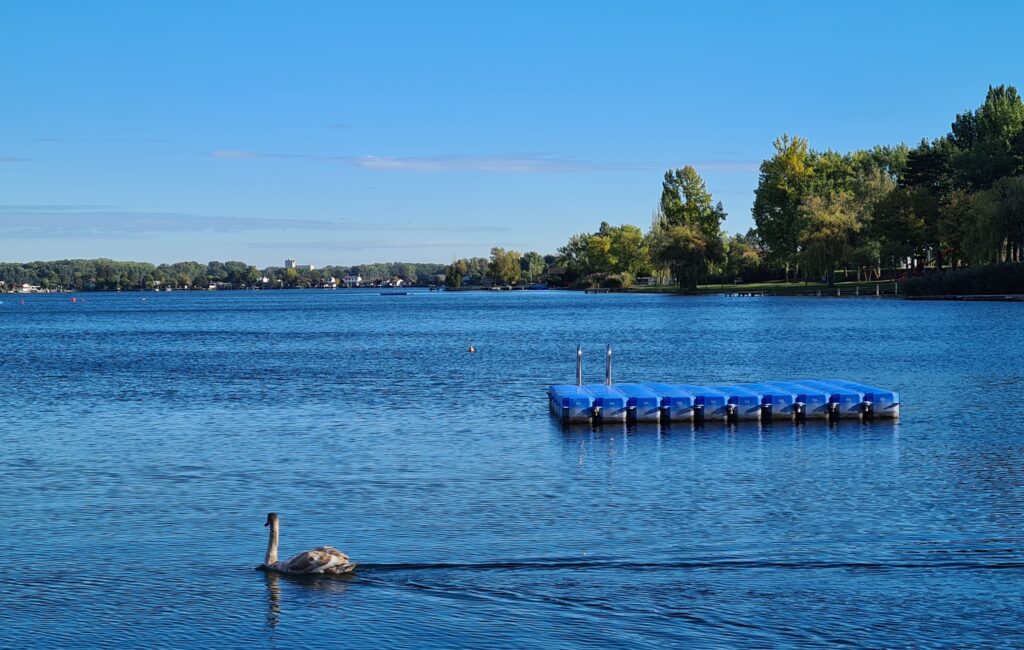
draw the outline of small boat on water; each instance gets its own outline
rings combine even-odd
[[[409,295],[409,292],[399,291],[391,291],[387,292],[380,292],[379,295],[384,296],[402,296]]]

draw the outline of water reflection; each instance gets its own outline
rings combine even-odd
[[[277,626],[280,621],[281,601],[280,576],[272,572],[266,572],[265,576],[266,582],[268,603],[267,622],[272,631]]]
[[[900,421],[890,419],[829,421],[823,420],[790,421],[710,422],[685,421],[656,423],[646,422],[627,423],[623,422],[601,422],[583,423],[562,421],[551,417],[551,422],[564,436],[575,439],[604,437],[611,438],[620,435],[657,438],[683,434],[688,437],[692,434],[702,434],[715,435],[721,433],[732,435],[759,434],[843,434],[881,436],[887,438],[897,434]]]
[[[348,584],[356,577],[352,574],[340,575],[289,575],[266,571],[265,576],[267,595],[267,609],[266,624],[272,631],[281,623],[282,603],[282,583],[293,585],[298,589],[304,589],[339,596],[347,590]]]

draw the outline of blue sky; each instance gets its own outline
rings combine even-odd
[[[747,230],[758,165],[784,131],[809,138],[813,148],[847,150],[942,135],[956,113],[979,105],[989,84],[1024,85],[1024,3],[880,2],[832,3],[534,2],[40,2],[0,3],[0,261],[102,256],[149,261],[240,259],[265,267],[289,257],[319,265],[390,261],[449,261],[455,256],[486,255],[492,245],[551,253],[572,234],[596,229],[600,222],[649,224],[665,169],[693,163],[730,214],[724,228],[732,232]]]

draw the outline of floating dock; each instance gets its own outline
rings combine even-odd
[[[898,392],[841,379],[798,379],[729,385],[702,385],[683,383],[611,383],[611,351],[608,347],[605,383],[587,384],[582,383],[581,350],[577,349],[577,384],[550,385],[547,390],[551,412],[555,416],[568,422],[645,422],[770,421],[774,420],[899,418],[900,401]]]

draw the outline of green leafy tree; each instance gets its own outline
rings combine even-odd
[[[571,275],[573,280],[587,275],[593,270],[589,257],[590,247],[589,240],[591,235],[582,233],[571,236],[567,243],[558,249],[558,263],[565,268]]]
[[[543,256],[533,250],[523,255],[520,261],[522,276],[527,282],[537,282],[542,279],[547,265],[544,260]]]
[[[464,278],[468,271],[468,266],[466,260],[461,259],[452,262],[446,270],[445,277],[445,282],[448,287],[455,288],[461,287]]]
[[[661,199],[648,244],[652,261],[666,267],[677,284],[695,289],[697,282],[725,260],[725,250],[721,235],[721,223],[727,216],[720,202],[715,205],[702,179],[691,165],[680,169],[667,171],[663,182]]]
[[[932,234],[932,222],[934,216],[934,230],[938,233],[938,201],[927,188],[918,186],[900,188],[891,192],[878,203],[873,213],[872,228],[881,245],[881,252],[883,256],[899,259],[923,256],[929,242],[938,237]]]
[[[682,287],[694,290],[698,283],[705,275],[715,259],[724,256],[724,248],[720,238],[709,239],[700,229],[689,225],[664,225],[650,243],[652,256],[666,266],[675,282]]]
[[[806,198],[800,209],[804,214],[806,226],[800,237],[801,255],[807,268],[813,272],[825,274],[829,287],[834,284],[835,267],[838,262],[847,260],[853,249],[853,238],[862,226],[857,217],[856,204],[851,194],[832,192],[825,196],[816,195]]]
[[[759,238],[765,243],[772,261],[784,267],[788,279],[790,267],[797,262],[799,238],[804,228],[804,214],[799,207],[808,193],[813,171],[807,139],[794,136],[784,135],[773,143],[775,151],[773,156],[762,163],[752,211]]]
[[[1024,244],[1024,176],[1000,178],[986,193],[999,205],[1000,218],[999,223],[1002,237],[1000,244],[1001,251],[998,256],[1002,261],[1015,262],[1021,262],[1021,249]]]
[[[724,268],[725,280],[730,281],[739,278],[747,282],[760,279],[764,272],[763,252],[755,234],[752,230],[745,234],[734,234],[723,243],[726,255],[726,263]]]
[[[491,248],[490,273],[495,282],[508,285],[518,282],[521,273],[520,262],[521,256],[519,252],[512,250],[508,250],[498,247]]]
[[[960,152],[956,159],[962,178],[971,189],[986,189],[1002,178],[1013,175],[1019,168],[1020,161],[1017,157],[1018,140],[1024,132],[1024,103],[1014,86],[990,86],[984,103],[973,113],[958,115],[952,127],[952,136]]]

